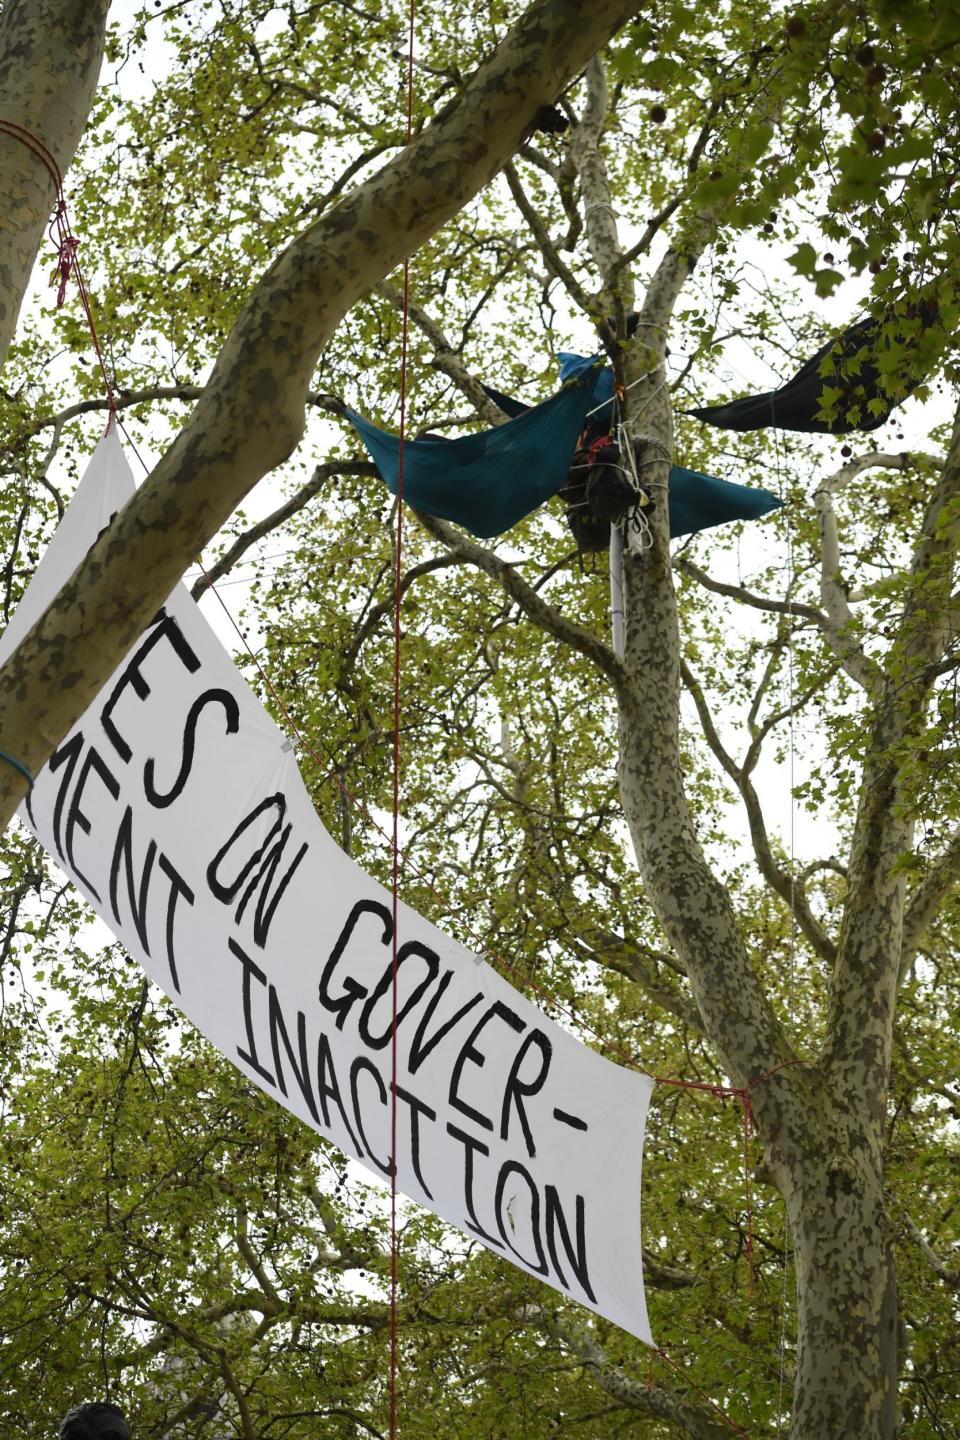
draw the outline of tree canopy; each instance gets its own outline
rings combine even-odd
[[[579,557],[558,499],[485,545],[427,515],[404,522],[401,765],[405,901],[478,949],[604,1053],[661,1076],[750,1088],[756,1123],[745,1195],[741,1109],[705,1093],[658,1087],[645,1146],[643,1244],[656,1356],[412,1207],[404,1212],[400,1253],[400,1432],[410,1436],[752,1436],[932,1440],[957,1430],[958,904],[960,798],[956,777],[957,315],[960,15],[933,0],[625,6],[418,3],[413,144],[405,144],[406,10],[398,5],[188,0],[117,13],[66,190],[123,424],[157,466],[0,685],[0,746],[41,765],[184,570],[213,616],[212,577],[250,646],[236,661],[301,744],[300,765],[321,819],[370,873],[387,879],[391,856],[378,820],[391,809],[394,503],[343,417],[344,405],[397,429],[403,300],[398,264],[410,249],[409,430],[466,433],[504,419],[479,382],[534,403],[556,388],[556,351],[608,352],[654,493],[652,550],[627,537],[625,655],[610,648],[607,561]],[[388,1433],[389,1252],[382,1192],[244,1081],[143,978],[24,829],[5,833],[0,1062],[0,1379],[10,1433],[41,1440],[70,1404],[110,1393],[148,1436],[297,1440]],[[41,282],[21,312],[0,390],[4,615],[9,620],[108,412],[80,306],[57,310]],[[877,365],[889,399],[915,394],[868,438],[716,431],[684,412],[784,380],[826,340],[868,312],[881,322]],[[721,527],[668,547],[664,488],[669,461],[776,492],[785,504],[761,523]],[[10,112],[18,25],[51,16],[54,1],[20,0],[4,17],[0,112]],[[31,160],[9,142],[0,181],[13,197]],[[844,386],[824,390],[822,419],[836,421],[854,401]],[[565,42],[596,26],[567,72],[551,25]],[[8,316],[20,309],[15,266],[0,264]],[[24,788],[14,771],[1,776],[9,814]],[[534,128],[542,104],[568,123]]]

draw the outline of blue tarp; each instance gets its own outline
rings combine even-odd
[[[669,514],[671,538],[693,533],[729,521],[757,519],[781,506],[782,502],[774,495],[761,487],[747,487],[672,465],[669,475]]]
[[[557,493],[564,482],[588,410],[595,404],[593,382],[600,373],[599,369],[499,427],[452,439],[406,441],[404,447],[404,501],[429,513],[456,522],[483,539],[501,534]],[[383,430],[350,410],[346,412],[391,491],[396,494],[399,469],[399,437]]]
[[[594,414],[590,416],[590,429],[597,434],[605,433],[612,428],[614,421],[614,373],[612,367],[604,366],[594,382]],[[585,357],[573,352],[557,352],[561,384],[575,380],[583,375],[588,368],[599,363],[600,357]]]
[[[404,448],[404,498],[410,505],[459,524],[481,538],[491,538],[506,531],[560,490],[566,479],[576,445],[590,411],[604,405],[597,418],[610,422],[614,392],[614,373],[597,358],[560,353],[562,389],[549,399],[529,409],[495,391],[493,398],[506,411],[515,412],[503,425],[462,437],[406,441]],[[743,487],[673,465],[669,479],[670,534],[673,538],[732,520],[756,518],[780,506],[778,498],[760,487]],[[381,429],[349,409],[346,413],[393,494],[397,491],[399,467],[399,437]]]

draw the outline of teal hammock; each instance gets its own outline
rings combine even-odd
[[[491,429],[456,438],[406,440],[404,447],[404,500],[415,508],[459,524],[480,538],[488,539],[504,533],[558,492],[565,481],[589,411],[612,398],[612,373],[598,362],[565,355],[581,364],[566,367],[572,379],[555,395]],[[760,487],[747,488],[672,465],[669,477],[670,537],[689,534],[724,522],[757,518],[780,506],[778,498]],[[349,409],[346,413],[392,493],[397,494],[400,451],[399,437],[384,430]]]
[[[563,484],[588,410],[593,406],[597,371],[501,426],[456,438],[406,440],[404,447],[404,500],[410,505],[463,526],[480,538],[491,538],[509,529],[555,494]],[[399,437],[377,427],[349,409],[346,413],[392,493],[396,494],[399,468]]]

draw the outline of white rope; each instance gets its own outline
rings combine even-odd
[[[648,518],[643,508],[639,506],[634,513],[632,521],[639,535],[639,548],[641,552],[652,550],[654,545],[654,538],[653,531]]]
[[[617,214],[611,202],[601,201],[599,202],[594,202],[584,208],[584,220],[594,211],[599,210],[608,210],[615,218]]]
[[[586,419],[609,406],[613,406],[617,397],[615,395],[602,402],[586,413],[585,418]],[[642,375],[625,387],[625,393],[632,389],[655,372],[655,367]]]
[[[626,456],[626,466],[620,467],[632,482],[635,488],[642,495],[649,487],[640,479],[636,458],[635,450],[625,426],[622,422],[618,425],[617,438],[621,457]],[[653,532],[643,507],[639,502],[634,511],[632,519],[640,538],[639,547],[641,551],[651,550],[654,545]]]
[[[646,446],[659,450],[662,457],[667,461],[668,465],[672,463],[672,455],[670,449],[656,437],[646,432],[636,432],[635,439]],[[669,488],[668,481],[644,480],[637,479],[642,488],[651,489],[660,489],[667,492]],[[658,463],[657,457],[640,462],[641,467],[645,469]],[[636,465],[635,455],[634,464]]]

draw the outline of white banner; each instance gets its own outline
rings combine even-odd
[[[390,894],[340,851],[309,802],[290,746],[247,685],[183,586],[179,587],[39,776],[21,815],[129,951],[226,1058],[291,1112],[383,1178],[390,1175],[392,918]],[[641,1157],[651,1080],[603,1059],[548,1019],[478,957],[401,904],[398,921],[397,1187],[469,1236],[651,1344],[644,1297],[640,1237]],[[135,487],[115,431],[101,441],[70,507],[0,645],[0,663],[7,658]]]

